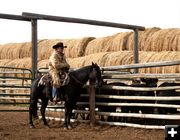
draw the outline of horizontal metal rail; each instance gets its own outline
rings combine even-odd
[[[176,61],[167,61],[157,62],[153,62],[138,64],[134,64],[124,65],[114,66],[102,67],[102,70],[107,71],[105,70],[109,71],[112,70],[112,71],[116,70],[131,69],[143,68],[156,67],[172,66],[176,65],[180,65],[180,60]]]
[[[22,77],[9,76],[0,76],[1,79],[15,79],[28,80],[32,80],[32,78]]]
[[[96,114],[101,115],[110,116],[125,117],[141,118],[146,118],[155,119],[159,119],[174,120],[180,120],[180,115],[166,115],[152,114],[146,114],[132,113],[124,113],[110,112],[96,112]]]
[[[31,74],[31,72],[29,71],[21,72],[23,71],[0,71],[0,74]]]
[[[0,109],[0,112],[28,112],[30,110],[26,109],[13,109],[9,110],[5,109]]]
[[[30,102],[14,102],[16,103],[12,102],[0,102],[0,105],[12,105],[25,104],[30,104]]]
[[[17,100],[15,101],[20,100],[30,100],[30,98],[26,98],[18,97],[20,98],[15,97],[17,98],[11,97],[0,97],[0,100]]]
[[[23,12],[22,15],[23,17],[31,19],[46,20],[56,21],[63,22],[77,23],[82,24],[86,24],[100,26],[104,26],[118,28],[129,29],[133,29],[131,30],[137,29],[141,31],[145,30],[145,27],[133,25],[122,24],[118,23],[107,22],[103,21],[91,20],[87,19],[73,18],[68,17],[56,16],[46,15],[33,13]]]
[[[16,94],[18,93],[0,93],[0,96],[26,96],[30,97],[30,94],[28,93],[29,94],[21,93]]]
[[[30,90],[30,88],[28,86],[27,88],[21,87],[14,87],[13,89],[9,87],[2,87],[4,88],[0,87],[0,90]]]
[[[144,73],[132,74],[127,74],[123,73],[125,74],[117,74],[119,75],[115,74],[110,74],[112,75],[108,74],[104,74],[103,77],[104,79],[109,78],[119,79],[126,78],[163,78],[170,79],[168,78],[180,79],[180,74],[176,73],[178,74],[148,74]]]
[[[154,107],[169,108],[180,108],[180,105],[165,104],[160,104],[146,103],[119,103],[115,102],[117,103],[113,102],[115,103],[100,102],[96,102],[96,104],[95,102],[96,106],[125,106],[140,107]],[[87,102],[79,102],[76,104],[83,105],[89,105],[89,103]]]
[[[2,90],[4,90],[9,87],[14,88],[24,88],[22,89],[26,88],[30,88],[32,86],[28,85],[30,86],[24,86],[20,85],[22,86],[15,85],[11,85],[7,84],[5,85],[0,85],[0,87],[4,87],[4,89]]]
[[[165,100],[172,101],[180,101],[180,96],[173,96],[175,97],[169,96],[165,96],[167,97],[163,96],[164,97],[157,96],[156,97],[152,96],[126,96],[112,95],[96,95],[96,98],[106,98],[115,99],[119,99],[128,100],[126,99],[131,100],[156,100],[161,101],[161,100],[165,101],[163,100],[167,101]]]
[[[115,86],[108,85],[101,87],[104,89],[108,89],[123,90],[138,91],[158,91],[167,90],[171,90],[180,89],[180,86],[176,86],[166,87],[150,87],[152,88],[144,87],[137,87],[123,86]]]
[[[32,21],[28,18],[17,15],[8,14],[4,14],[0,13],[0,18],[13,20],[26,21]]]
[[[115,122],[110,122],[98,121],[99,124],[105,124],[112,125],[121,126],[132,127],[137,128],[152,129],[165,129],[165,126],[150,125],[145,125],[139,124],[129,123]]]

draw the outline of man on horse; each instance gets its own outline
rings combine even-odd
[[[53,99],[57,94],[57,89],[61,87],[62,85],[62,80],[63,82],[62,78],[63,80],[67,75],[68,69],[69,71],[70,65],[67,63],[66,58],[64,52],[64,48],[68,47],[63,45],[65,44],[61,43],[63,42],[59,42],[53,46],[52,47],[54,50],[49,59],[49,73],[52,79],[52,83],[54,91],[52,92],[55,92],[51,94],[53,94]],[[58,96],[56,99],[57,102],[60,101],[60,97]],[[52,97],[51,95],[50,97]]]

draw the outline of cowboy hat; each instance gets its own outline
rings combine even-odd
[[[54,49],[59,48],[59,47],[62,48],[67,48],[67,46],[64,46],[62,42],[58,42],[58,43],[51,47]]]

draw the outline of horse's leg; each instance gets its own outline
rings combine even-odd
[[[65,104],[65,112],[64,125],[64,129],[71,129],[72,127],[70,123],[70,119],[72,115],[72,109],[71,105],[69,105],[66,101]]]
[[[64,116],[65,114],[64,119],[64,129],[68,129],[68,127],[67,123],[68,121],[67,122],[68,117],[68,107],[66,101],[65,103],[65,111]]]
[[[69,107],[68,110],[67,123],[67,125],[68,129],[72,129],[72,127],[70,121],[72,114],[72,107]]]
[[[49,126],[48,125],[45,115],[45,111],[48,104],[48,99],[47,98],[43,98],[42,101],[41,109],[40,112],[41,110],[42,119],[44,123],[45,126]]]
[[[37,112],[36,108],[37,110],[36,105],[37,107],[36,103],[37,104],[36,100],[32,100],[31,98],[30,102],[29,111],[29,120],[30,128],[34,128],[35,127],[33,123],[33,118],[32,118],[34,114],[37,114],[33,112]]]

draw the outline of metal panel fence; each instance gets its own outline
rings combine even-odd
[[[30,90],[30,86],[32,82],[32,71],[28,69],[23,68],[5,67],[0,67],[0,104],[2,109],[0,109],[0,111],[26,111],[28,110],[27,107],[29,103]],[[14,110],[8,108],[9,105],[18,107],[18,109],[14,109]],[[6,106],[7,107],[2,107],[2,106]]]
[[[143,96],[121,96],[120,91],[124,90],[147,91],[152,91],[176,89],[178,92],[180,88],[179,86],[174,87],[152,88],[141,88],[133,87],[111,86],[107,86],[101,87],[105,89],[117,90],[118,95],[112,95],[112,93],[106,94],[96,94],[96,89],[92,86],[89,87],[89,94],[83,94],[82,97],[83,99],[85,97],[86,102],[79,102],[77,104],[85,107],[78,110],[74,110],[74,112],[82,114],[90,114],[90,123],[93,125],[98,122],[98,123],[114,125],[127,126],[146,128],[160,129],[164,129],[164,125],[151,125],[139,124],[136,122],[126,122],[120,121],[116,122],[110,121],[101,121],[97,116],[102,116],[109,117],[107,116],[122,118],[131,118],[135,119],[138,118],[142,120],[144,119],[159,120],[170,120],[174,121],[175,120],[179,121],[180,119],[179,113],[175,114],[144,114],[134,113],[120,112],[117,108],[124,107],[136,107],[167,108],[171,108],[180,109],[180,104],[169,104],[139,103],[135,103],[131,102],[132,100],[139,101],[143,100],[144,101],[148,100],[152,101],[165,100],[180,100],[180,96],[173,97],[167,96],[169,97],[155,97],[147,96],[149,97]],[[6,68],[1,68],[1,86],[0,84],[1,90],[1,95],[0,100],[14,100],[13,96],[16,96],[15,104],[26,104],[27,106],[28,100],[29,93],[29,88],[32,78],[30,72],[19,72],[19,69],[15,71],[9,71],[4,69]],[[103,69],[103,76],[105,80],[112,81],[115,79],[120,82],[124,81],[130,81],[135,78],[146,77],[154,77],[160,80],[162,79],[168,81],[179,82],[180,76],[179,74],[130,74],[126,72],[121,72],[121,70],[111,71]],[[115,111],[101,111],[100,109],[104,107],[115,107]],[[11,84],[11,88],[7,83],[12,83],[15,79],[19,81],[16,85]],[[61,108],[56,107],[56,108],[52,107],[55,109],[46,109],[51,111],[55,111]],[[47,72],[47,69],[42,69],[38,72]],[[129,102],[124,103],[119,100],[129,100]],[[104,99],[107,99],[111,102],[103,102]],[[1,104],[5,105],[10,103],[1,102]],[[86,108],[90,108],[88,111],[84,109]],[[24,74],[30,74],[25,76]],[[90,94],[90,99],[88,98]],[[99,98],[101,100],[99,103]],[[49,118],[53,118],[49,116]],[[26,90],[26,92],[23,91]],[[10,75],[15,75],[13,76]],[[22,100],[20,101],[17,100]]]

